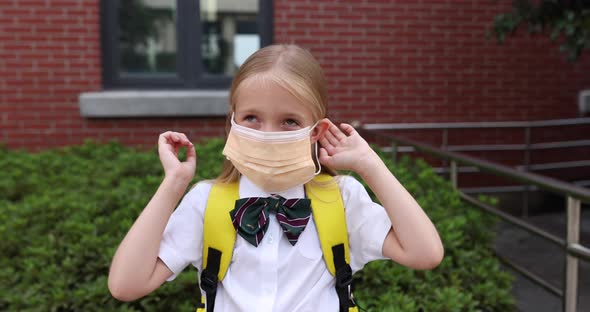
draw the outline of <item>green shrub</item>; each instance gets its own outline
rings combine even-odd
[[[423,161],[404,158],[396,165],[392,164],[387,154],[380,153],[381,157],[397,178],[416,199],[434,223],[443,241],[445,256],[442,262],[436,269],[429,271],[416,271],[388,261],[378,261],[370,263],[360,272],[355,275],[356,289],[355,295],[363,308],[376,311],[455,311],[512,311],[516,309],[510,292],[512,281],[512,276],[501,270],[499,262],[493,255],[490,248],[494,239],[494,225],[497,219],[461,201],[459,196],[450,183],[439,176]],[[487,202],[493,203],[493,199],[483,198]]]
[[[88,142],[83,145],[32,154],[20,151],[0,150],[0,266],[0,311],[194,311],[197,301],[196,269],[187,270],[171,283],[166,283],[152,294],[130,303],[123,303],[111,298],[107,288],[107,277],[109,265],[116,248],[161,181],[163,173],[156,151],[140,152],[116,143],[101,145]],[[500,270],[498,262],[489,251],[494,220],[462,202],[452,188],[425,164],[404,159],[397,167],[389,164],[396,176],[417,199],[436,225],[445,244],[445,260],[433,271],[413,271],[389,261],[374,261],[356,276],[356,296],[362,307],[374,311],[475,311],[514,311],[513,301],[510,295],[511,277]],[[198,173],[195,181],[216,176],[221,167],[223,141],[216,139],[197,145]]]

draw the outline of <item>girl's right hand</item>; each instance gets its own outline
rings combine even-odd
[[[197,156],[193,144],[188,139],[185,134],[171,131],[167,131],[167,132],[160,134],[158,144],[159,157],[165,172],[165,176],[174,179],[181,179],[187,183],[189,183],[193,178],[195,173]],[[186,154],[186,160],[182,163],[178,157],[178,153],[181,147],[187,147]]]

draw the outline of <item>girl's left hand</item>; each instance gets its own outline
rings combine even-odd
[[[322,146],[319,152],[319,159],[321,164],[325,165],[337,170],[351,170],[360,174],[363,169],[372,159],[375,154],[368,144],[351,125],[343,123],[338,127],[328,120],[329,126],[322,137],[319,140]]]

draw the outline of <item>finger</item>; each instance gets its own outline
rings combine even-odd
[[[170,135],[170,131],[169,131],[162,133],[159,135],[158,142],[159,144],[163,144],[168,143],[168,136]]]
[[[353,128],[350,124],[342,123],[341,122],[340,127],[344,133],[349,136],[353,135],[356,131],[354,127]]]
[[[171,144],[173,145],[174,143],[179,142],[180,142],[181,138],[177,132],[168,131],[163,133],[160,136],[160,142]]]
[[[158,142],[158,149],[161,151],[167,151],[174,152],[175,146],[174,148],[174,143],[170,138],[171,132],[168,131],[159,135]]]
[[[325,133],[324,136],[330,143],[330,144],[334,146],[338,146],[340,144],[340,140],[336,135],[336,134],[333,129],[335,129],[338,131],[339,131],[336,127],[336,126],[332,124]]]
[[[194,145],[188,140],[184,134],[175,132],[169,132],[163,133],[160,138],[159,142],[162,147],[167,149],[178,159],[180,149],[184,146],[188,148]]]
[[[334,126],[336,125],[328,118],[324,118],[323,120],[325,120],[327,122],[329,127]]]
[[[187,137],[186,139],[186,143],[190,146],[194,146],[194,145]]]
[[[338,141],[342,141],[342,140],[346,139],[347,135],[346,135],[335,125],[331,125],[333,126],[330,126],[329,130]]]
[[[183,138],[178,137],[178,141],[176,142],[171,142],[170,144],[173,148],[176,155],[178,155],[178,153],[182,147],[187,147],[187,149],[191,147],[194,147],[192,143],[190,141],[182,139]]]
[[[173,142],[171,145],[172,147],[172,151],[175,157],[178,159],[180,149],[180,145],[177,144]]]
[[[325,135],[320,138],[319,137],[319,141],[322,147],[327,148],[329,147],[330,149],[332,146],[332,145]]]
[[[186,145],[189,146],[193,145],[188,138],[184,133],[178,133],[178,135],[181,141],[182,142]]]
[[[336,152],[337,146],[332,145],[325,137],[322,142],[321,140],[320,143],[320,147],[325,149],[329,155],[334,155]]]
[[[187,147],[186,156],[186,161],[192,163],[196,163],[197,157],[197,155],[195,149],[191,142],[191,145]]]
[[[326,118],[325,119],[328,124],[327,131],[325,131],[325,135],[328,135],[335,136],[338,131],[339,131],[336,125],[330,120]]]
[[[331,166],[332,158],[328,153],[326,149],[324,148],[320,148],[319,153],[319,160],[321,164],[327,166]]]

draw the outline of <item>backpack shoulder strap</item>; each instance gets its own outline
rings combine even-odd
[[[325,174],[320,174],[314,178],[311,182],[305,185],[307,197],[311,200],[312,211],[314,220],[317,230],[323,255],[327,268],[336,279],[335,287],[339,300],[340,312],[348,312],[359,311],[353,299],[351,290],[352,280],[352,271],[350,265],[350,254],[347,227],[344,206],[340,191],[339,186],[332,176]]]
[[[307,197],[311,200],[312,211],[314,220],[318,233],[324,258],[329,271],[332,275],[336,276],[336,271],[332,249],[334,246],[343,245],[344,258],[346,263],[350,263],[348,236],[344,210],[344,206],[338,185],[334,178],[326,174],[320,174],[314,178],[311,182],[305,185]]]
[[[236,231],[232,224],[229,212],[234,208],[235,202],[239,197],[239,184],[237,182],[227,184],[217,183],[212,186],[208,199],[204,217],[203,236],[203,247],[201,281],[200,286],[206,292],[207,311],[213,311],[215,296],[218,284],[224,277],[231,261],[236,237]],[[205,305],[201,298],[201,309]]]

